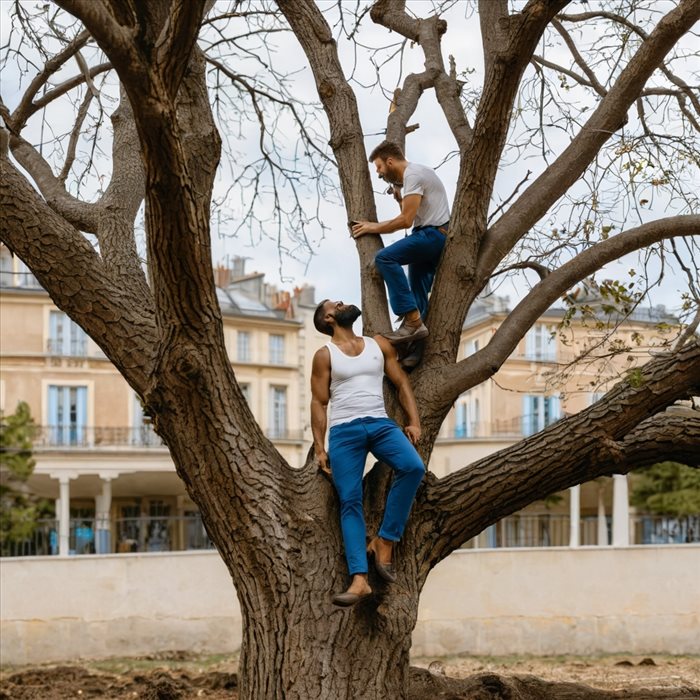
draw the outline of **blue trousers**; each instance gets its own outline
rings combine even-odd
[[[433,226],[414,228],[411,234],[379,251],[375,257],[375,264],[387,285],[390,305],[396,315],[401,316],[416,308],[424,319],[427,312],[428,297],[445,243],[446,236]],[[402,267],[408,264],[408,281]]]
[[[397,541],[401,538],[416,492],[425,472],[425,468],[416,450],[396,423],[388,418],[367,418],[357,419],[331,427],[329,435],[329,457],[334,483],[340,499],[340,516],[347,563],[350,575],[368,572],[366,550],[366,532],[363,508],[362,480],[365,463],[369,452],[394,470],[394,476],[387,500],[379,535],[386,540]]]

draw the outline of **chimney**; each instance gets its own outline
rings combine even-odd
[[[234,256],[233,261],[233,269],[232,271],[234,279],[238,279],[245,276],[245,268],[246,258],[242,256]]]
[[[230,285],[231,281],[231,270],[219,263],[214,270],[215,285],[220,288],[226,288]]]

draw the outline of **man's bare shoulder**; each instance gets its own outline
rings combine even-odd
[[[316,351],[313,357],[313,366],[321,368],[325,366],[330,366],[330,353],[328,347],[324,345]]]
[[[392,357],[392,358],[396,356],[396,351],[394,347],[384,336],[378,334],[372,337],[377,343],[385,356],[386,357]]]

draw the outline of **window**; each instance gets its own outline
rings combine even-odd
[[[163,444],[158,435],[154,432],[150,418],[144,412],[143,404],[137,394],[133,392],[132,397],[132,423],[129,444],[139,447],[146,447],[159,446]]]
[[[250,332],[244,331],[237,331],[237,358],[239,362],[251,362],[250,347]]]
[[[0,251],[0,286],[5,287],[11,287],[14,285],[13,262],[8,251],[3,247]]]
[[[48,407],[47,416],[50,430],[51,444],[58,446],[69,445],[73,446],[86,445],[87,390],[86,386],[59,386],[49,385],[48,390]]]
[[[251,387],[250,383],[239,383],[239,386],[244,397],[249,407],[251,403]]]
[[[561,414],[560,403],[559,397],[554,396],[528,395],[523,397],[523,405],[522,428],[523,435],[527,436],[537,433],[558,420]]]
[[[456,411],[455,438],[467,438],[477,436],[479,428],[480,413],[479,402],[478,398],[469,398],[465,401],[460,401],[456,406]]]
[[[557,357],[555,327],[544,324],[537,324],[530,329],[526,335],[526,359],[544,361],[556,361]]]
[[[269,436],[273,438],[281,438],[286,436],[287,430],[287,389],[283,386],[270,386],[269,425]]]
[[[48,351],[50,355],[61,356],[84,357],[87,353],[87,337],[84,331],[76,324],[64,313],[60,311],[50,311],[49,330]]]
[[[269,339],[269,360],[270,364],[284,364],[285,358],[285,340],[284,335],[270,334]]]
[[[23,261],[18,260],[17,275],[17,286],[35,288],[41,288],[36,278]]]
[[[589,406],[592,405],[597,402],[602,398],[604,397],[606,392],[590,392],[589,397]]]

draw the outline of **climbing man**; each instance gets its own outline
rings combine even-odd
[[[392,185],[391,191],[401,207],[401,213],[393,219],[381,222],[356,221],[351,228],[353,238],[368,234],[390,233],[413,227],[410,235],[382,249],[375,257],[375,264],[387,285],[390,304],[394,313],[403,320],[397,331],[383,335],[393,344],[401,344],[419,340],[428,336],[428,330],[423,322],[427,313],[428,297],[445,242],[450,215],[449,205],[445,188],[432,168],[407,161],[400,146],[390,141],[384,141],[370,153],[369,162],[373,163],[380,178]],[[408,281],[402,268],[408,264]],[[403,366],[413,366],[405,361]]]
[[[368,554],[374,558],[374,565],[380,577],[389,582],[397,580],[392,547],[401,537],[425,468],[414,446],[420,438],[421,430],[415,398],[407,376],[399,365],[394,348],[383,336],[364,337],[354,334],[353,324],[362,313],[357,306],[326,300],[319,304],[314,313],[314,325],[319,332],[331,336],[331,340],[314,354],[311,381],[311,422],[315,453],[321,470],[332,477],[340,502],[340,516],[346,559],[351,582],[347,590],[333,596],[333,604],[343,607],[351,606],[372,593],[368,580]],[[369,452],[394,470],[394,477],[387,499],[382,523],[377,536],[366,546],[366,531],[363,508],[362,478],[366,459]],[[402,430],[386,413],[383,394],[383,379],[385,374],[397,389],[399,401],[407,417],[407,424]],[[325,447],[325,436],[328,422],[330,426],[327,453]],[[330,421],[326,416],[330,401]]]

